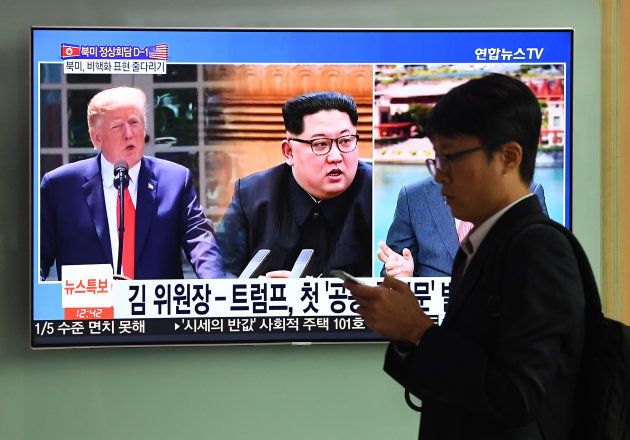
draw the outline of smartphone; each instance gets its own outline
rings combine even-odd
[[[312,258],[314,253],[314,249],[303,249],[300,253],[293,266],[290,273],[290,278],[300,278],[305,273]]]
[[[334,270],[334,269],[329,272],[333,276],[341,279],[355,284],[365,284],[364,282],[344,271],[340,270]]]

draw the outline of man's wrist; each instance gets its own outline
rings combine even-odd
[[[406,341],[416,346],[419,345],[422,338],[428,329],[434,325],[434,322],[428,318],[425,320],[420,321],[410,334]]]

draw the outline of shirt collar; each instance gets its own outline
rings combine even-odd
[[[288,204],[290,211],[296,222],[299,226],[303,225],[315,206],[319,203],[307,193],[297,182],[291,172],[289,177],[288,200]]]
[[[515,205],[528,197],[534,196],[530,193],[518,199],[502,209],[487,219],[477,227],[472,230],[463,241],[461,245],[462,249],[467,255],[469,260],[475,253],[488,233],[497,221],[511,208]]]
[[[101,154],[100,157],[101,175],[102,177],[103,187],[109,189],[114,187],[113,181],[114,171],[114,165],[112,164]],[[129,175],[130,184],[136,185],[138,179],[141,162],[140,160],[136,165],[129,169],[128,175]]]

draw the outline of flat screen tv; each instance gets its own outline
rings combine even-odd
[[[422,29],[398,30],[54,28],[31,29],[30,262],[32,348],[147,345],[348,342],[379,341],[355,312],[356,305],[340,279],[330,276],[330,269],[342,269],[373,285],[381,281],[382,264],[377,255],[379,243],[393,241],[388,233],[395,217],[404,214],[400,193],[431,179],[424,162],[435,154],[424,130],[428,111],[448,90],[471,79],[496,72],[519,78],[538,97],[543,117],[534,181],[551,218],[571,227],[572,29]],[[448,301],[450,265],[439,267],[419,257],[416,264],[431,270],[406,279],[425,311],[439,324]],[[354,109],[356,120],[346,110],[324,112],[338,117],[322,120],[290,117],[303,95],[340,100]],[[432,226],[438,240],[438,230],[455,235],[455,219],[445,217]],[[298,135],[310,129],[306,140]]]

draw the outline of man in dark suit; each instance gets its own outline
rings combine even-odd
[[[102,91],[93,97],[88,106],[88,124],[92,144],[101,152],[96,157],[65,165],[45,174],[41,184],[41,228],[40,263],[42,279],[47,279],[51,265],[56,262],[59,279],[64,265],[111,263],[115,271],[118,258],[117,191],[113,184],[114,165],[123,159],[129,168],[129,184],[124,195],[125,229],[123,241],[122,275],[136,279],[182,279],[180,249],[184,251],[199,278],[224,278],[222,260],[211,223],[206,219],[194,190],[190,171],[183,166],[159,159],[143,156],[145,144],[145,115],[146,97],[140,89],[120,87]]]
[[[398,277],[437,277],[450,276],[454,259],[460,243],[458,233],[458,229],[461,224],[460,220],[454,219],[440,192],[442,187],[430,177],[418,182],[404,186],[399,193],[393,221],[388,231],[386,243],[379,243],[378,257],[384,264],[380,274]],[[532,182],[530,189],[533,194],[537,196],[543,212],[547,215],[543,185]]]
[[[224,257],[227,272],[237,277],[259,249],[270,249],[267,277],[287,277],[301,249],[313,249],[314,253],[305,275],[317,276],[328,273],[332,269],[342,269],[359,276],[371,276],[372,198],[372,166],[358,160],[357,106],[351,97],[335,92],[318,92],[291,98],[282,108],[287,137],[281,143],[285,163],[239,180],[235,184],[234,196],[218,228],[218,237]]]
[[[541,214],[541,206],[530,192],[541,120],[540,108],[535,96],[522,82],[506,76],[494,74],[470,81],[453,89],[440,100],[429,115],[429,130],[437,158],[426,161],[455,217],[472,223],[474,227],[462,243],[454,262],[450,303],[443,323],[439,326],[426,316],[406,284],[389,276],[380,287],[346,284],[360,305],[358,310],[372,330],[391,340],[386,356],[385,370],[411,393],[422,399],[421,439],[545,439],[564,440],[570,438],[573,421],[573,402],[583,340],[584,318],[584,294],[576,258],[566,237],[551,226],[539,224],[517,229],[519,221]]]

